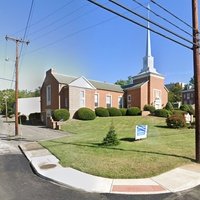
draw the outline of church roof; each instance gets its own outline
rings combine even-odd
[[[136,89],[141,87],[146,83],[149,81],[144,81],[146,82],[143,82],[135,84],[131,84],[123,86],[121,87],[125,90],[132,89]]]
[[[106,90],[110,91],[119,92],[123,92],[123,90],[121,86],[119,85],[114,84],[110,83],[103,82],[92,80],[87,80],[97,89]],[[79,77],[70,76],[56,73],[52,73],[52,74],[59,83],[68,85],[69,84],[73,81],[77,79]]]

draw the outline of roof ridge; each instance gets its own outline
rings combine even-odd
[[[119,86],[121,86],[114,83],[106,82],[94,80],[89,79],[87,80],[92,81],[100,83],[114,85]]]

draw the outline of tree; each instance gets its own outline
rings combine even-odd
[[[115,84],[120,85],[122,86],[127,85],[132,83],[132,76],[128,76],[128,79],[127,80],[123,80],[121,79],[116,81]]]
[[[181,101],[181,92],[183,88],[182,87],[179,83],[171,83],[171,87],[169,88],[168,101],[172,103],[173,102],[177,102]]]

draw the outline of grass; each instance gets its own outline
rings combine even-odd
[[[113,178],[142,178],[154,176],[182,165],[190,163],[194,161],[194,129],[171,129],[166,127],[165,118],[151,117],[144,117],[138,116],[136,117],[117,117],[97,118],[91,121],[86,121],[70,120],[63,126],[63,130],[70,132],[72,135],[63,138],[41,142],[41,144],[51,151],[55,155],[59,158],[62,165],[71,167],[94,175]],[[109,129],[112,122],[113,121],[118,138],[121,140],[120,145],[108,147],[99,146]],[[148,138],[144,140],[134,141],[135,126],[139,124],[147,124],[149,129]]]

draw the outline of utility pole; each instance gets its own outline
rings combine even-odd
[[[28,45],[29,43],[29,41],[25,41],[21,39],[18,39],[11,37],[6,36],[5,39],[8,40],[14,41],[16,44],[16,53],[15,68],[15,136],[18,136],[19,135],[18,126],[18,80],[19,78],[18,79],[19,74],[18,70],[19,58],[18,51],[19,43],[24,43]]]
[[[200,163],[200,71],[199,52],[199,39],[198,20],[198,0],[192,0],[192,12],[193,30],[193,44],[194,42],[193,49],[193,57],[194,71],[194,75],[195,93],[195,121],[196,125],[195,130],[195,142],[196,162],[199,163]]]
[[[8,111],[7,102],[8,96],[6,96],[8,95],[4,96],[5,104],[5,111],[6,113],[5,112],[6,116],[6,123],[8,120]]]

